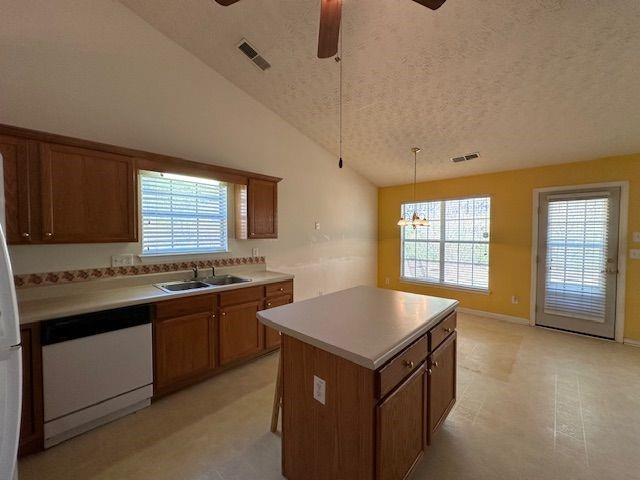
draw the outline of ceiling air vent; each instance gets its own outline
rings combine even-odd
[[[452,157],[451,160],[452,162],[457,163],[468,161],[479,158],[480,154],[478,152],[460,156],[456,157]]]
[[[267,70],[271,67],[270,63],[261,56],[253,46],[248,43],[244,38],[238,46],[238,49],[244,53],[252,62],[256,66],[263,71]]]

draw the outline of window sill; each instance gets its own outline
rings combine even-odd
[[[476,288],[436,282],[414,279],[412,278],[400,277],[400,283],[419,285],[458,291],[486,295],[488,295],[492,292],[488,289]]]

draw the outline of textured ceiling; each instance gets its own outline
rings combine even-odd
[[[412,179],[411,145],[422,146],[418,168],[419,179],[427,180],[640,152],[640,0],[450,0],[435,13],[409,0],[345,0],[343,15],[344,121],[344,161],[378,186],[406,183]],[[333,153],[338,153],[337,117],[338,67],[334,59],[316,59],[319,0],[242,0],[232,7],[221,7],[211,0],[120,0],[131,10]],[[235,46],[245,36],[273,66],[266,72],[259,71]],[[451,164],[449,157],[480,150],[482,158],[463,164]]]

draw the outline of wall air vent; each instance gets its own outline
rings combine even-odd
[[[468,161],[479,158],[480,154],[477,152],[469,154],[450,158],[452,162],[457,163]]]
[[[241,52],[251,60],[253,64],[263,71],[270,69],[271,65],[264,57],[259,54],[255,48],[246,41],[246,39],[244,39],[239,43],[238,48]]]

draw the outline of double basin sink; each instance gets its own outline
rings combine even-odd
[[[156,284],[154,285],[158,288],[169,293],[174,292],[215,287],[249,282],[252,280],[231,275],[217,275],[201,279],[184,281],[178,281]]]

